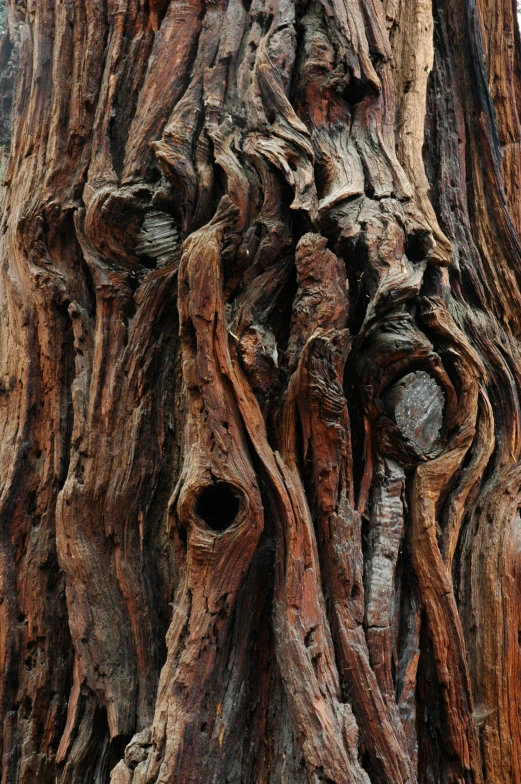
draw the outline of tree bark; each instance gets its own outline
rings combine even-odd
[[[0,708],[1,784],[319,784],[521,784],[521,120],[521,39],[512,0],[8,0],[6,30],[0,42],[0,166],[6,166],[0,239]]]

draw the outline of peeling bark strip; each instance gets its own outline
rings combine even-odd
[[[0,716],[1,784],[320,784],[521,784],[520,507],[521,499],[521,251],[520,148],[521,41],[511,0],[105,0],[96,2],[8,1],[6,30],[0,42],[0,144],[9,156],[2,212],[0,284]]]

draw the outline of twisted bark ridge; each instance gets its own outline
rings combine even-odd
[[[2,784],[304,784],[521,784],[521,244],[521,123],[521,41],[511,0],[8,0],[8,25],[0,44],[0,142],[9,151],[0,237],[0,735]]]

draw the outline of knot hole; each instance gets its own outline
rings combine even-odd
[[[230,528],[235,521],[239,511],[240,503],[238,495],[231,485],[225,482],[218,482],[207,486],[201,490],[198,496],[195,507],[195,512],[206,524],[210,529],[216,532],[222,532]]]

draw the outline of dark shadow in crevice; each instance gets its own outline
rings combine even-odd
[[[223,532],[232,526],[236,519],[240,506],[239,498],[236,492],[231,485],[225,482],[216,482],[203,488],[198,496],[195,509],[196,513],[206,524],[210,529],[216,532]]]

